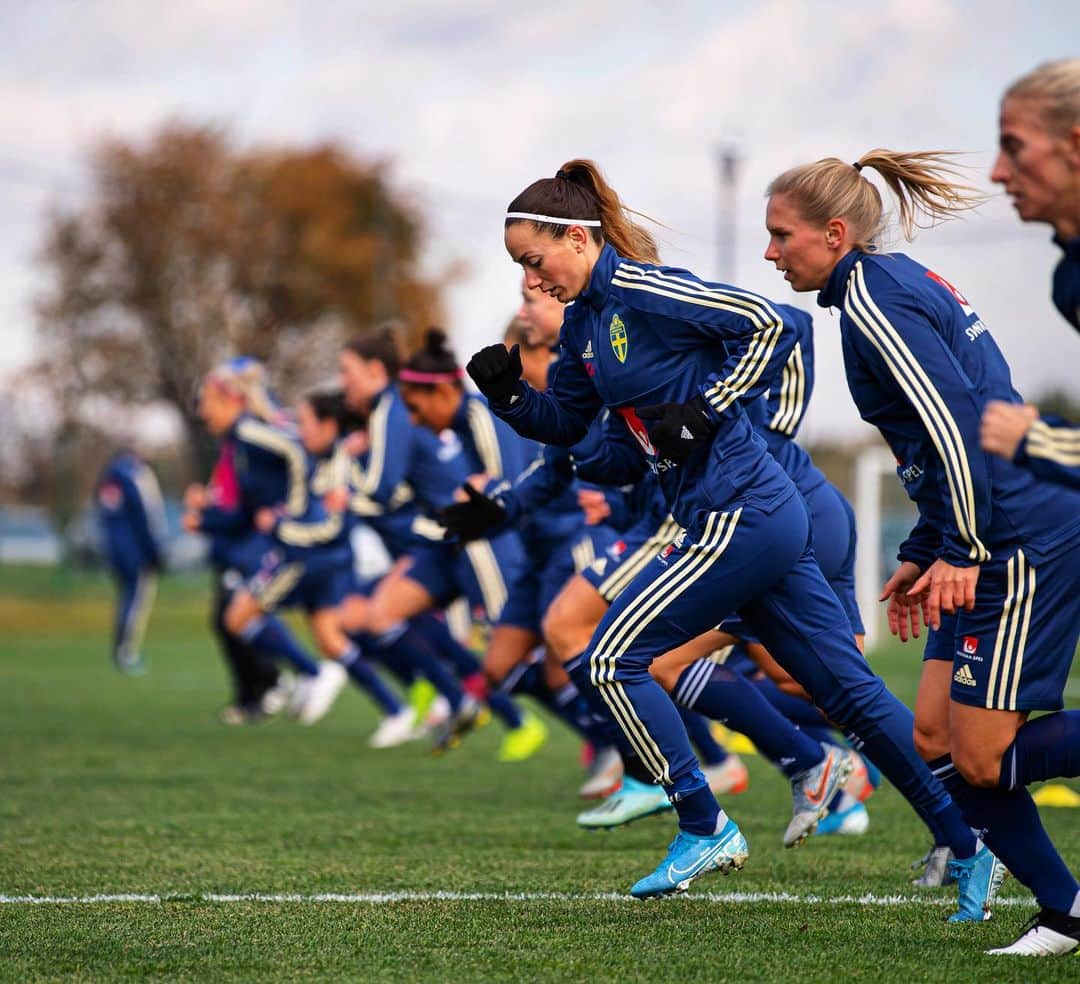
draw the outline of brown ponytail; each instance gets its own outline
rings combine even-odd
[[[866,250],[876,249],[887,223],[879,191],[861,172],[867,167],[878,172],[897,200],[901,231],[907,241],[912,241],[916,229],[934,225],[981,204],[985,198],[977,189],[956,181],[963,173],[950,164],[951,153],[941,151],[919,152],[897,152],[878,148],[864,154],[853,164],[832,157],[790,169],[780,175],[768,186],[767,195],[783,194],[792,199],[808,221],[823,225],[833,218],[845,218],[853,234],[855,249]]]
[[[553,178],[541,179],[532,183],[509,204],[507,211],[544,215],[565,219],[600,220],[600,228],[589,227],[595,242],[607,241],[621,255],[638,262],[659,263],[657,245],[652,235],[631,219],[631,215],[643,215],[624,205],[613,188],[609,185],[595,162],[584,159],[574,159],[564,164]],[[532,221],[536,228],[558,239],[564,236],[568,227],[563,224],[508,217],[506,225],[521,221]]]

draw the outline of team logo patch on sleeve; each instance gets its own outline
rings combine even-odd
[[[625,363],[628,352],[628,335],[626,327],[619,315],[615,314],[612,318],[609,329],[610,342],[614,353],[620,363]]]

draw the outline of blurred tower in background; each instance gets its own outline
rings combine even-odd
[[[718,173],[717,206],[717,261],[716,276],[720,281],[730,284],[735,283],[736,271],[736,214],[737,192],[741,161],[737,144],[733,142],[718,143],[715,151]]]

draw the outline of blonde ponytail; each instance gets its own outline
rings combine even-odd
[[[208,378],[238,396],[243,400],[245,410],[260,419],[269,423],[277,423],[281,416],[281,411],[271,395],[265,366],[257,360],[249,357],[238,357],[229,360],[212,370]]]
[[[833,218],[845,218],[852,233],[854,248],[866,251],[878,248],[887,224],[881,196],[875,186],[860,173],[869,167],[878,172],[897,201],[900,228],[905,239],[911,242],[917,229],[935,225],[981,204],[985,198],[976,188],[956,181],[963,173],[949,163],[954,154],[945,151],[899,152],[879,148],[862,155],[853,165],[834,157],[789,169],[768,185],[767,196],[783,194],[794,202],[808,221],[823,225]]]

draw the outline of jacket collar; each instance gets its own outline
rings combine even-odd
[[[611,281],[622,258],[618,254],[610,244],[605,243],[594,265],[588,284],[576,300],[581,300],[597,311],[602,310],[609,292]]]
[[[1065,239],[1055,236],[1053,241],[1064,253],[1068,258],[1074,260],[1080,260],[1080,236]]]
[[[822,308],[842,307],[848,277],[853,266],[866,254],[857,250],[852,250],[843,257],[837,263],[824,286],[818,295],[817,302]]]

